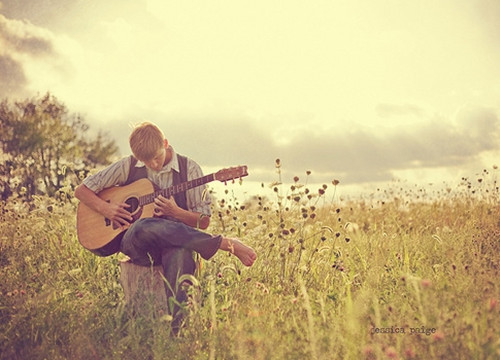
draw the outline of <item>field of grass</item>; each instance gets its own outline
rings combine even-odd
[[[398,184],[355,199],[340,199],[334,190],[343,184],[311,188],[298,178],[287,184],[272,184],[274,197],[238,199],[219,193],[214,206],[210,231],[240,237],[257,251],[259,258],[252,268],[242,267],[234,256],[220,253],[204,264],[199,280],[200,300],[189,307],[187,323],[177,338],[170,335],[170,318],[144,302],[145,311],[139,316],[126,307],[119,279],[119,256],[100,258],[83,249],[75,235],[75,203],[60,204],[55,199],[37,198],[32,205],[9,201],[0,207],[0,359],[498,359],[500,355],[500,272],[500,195],[496,168],[462,181],[460,186],[439,191],[417,188],[401,189]]]

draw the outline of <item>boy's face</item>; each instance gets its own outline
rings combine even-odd
[[[166,159],[166,150],[167,144],[165,141],[165,146],[161,148],[153,158],[149,160],[145,160],[143,161],[146,166],[147,167],[155,171],[160,171],[163,167],[165,165]]]

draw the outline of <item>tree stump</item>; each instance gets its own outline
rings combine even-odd
[[[120,280],[124,291],[124,295],[126,304],[135,310],[141,312],[147,309],[151,305],[156,308],[167,311],[167,302],[165,290],[163,271],[161,266],[141,266],[134,264],[128,258],[120,261],[120,267],[121,271]]]

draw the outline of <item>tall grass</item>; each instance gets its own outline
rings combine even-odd
[[[188,307],[189,315],[179,337],[170,336],[170,318],[146,302],[140,316],[126,306],[119,280],[118,256],[100,258],[83,249],[78,243],[75,232],[75,204],[58,204],[53,199],[37,198],[31,212],[27,205],[13,201],[1,205],[0,242],[0,359],[375,359],[394,358],[417,359],[495,359],[500,356],[499,309],[500,198],[495,170],[482,172],[475,180],[464,179],[459,187],[430,194],[430,189],[401,189],[399,185],[354,199],[341,199],[335,193],[337,182],[313,189],[297,177],[288,184],[272,184],[273,196],[244,199],[217,195],[210,231],[240,237],[256,249],[259,257],[253,268],[245,268],[231,255],[220,253],[204,264],[200,277],[201,296]]]

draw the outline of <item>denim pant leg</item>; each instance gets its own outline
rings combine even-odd
[[[159,253],[161,255],[163,250],[174,247],[182,248],[194,251],[198,253],[206,260],[210,259],[219,249],[222,238],[221,236],[213,236],[181,223],[161,218],[144,218],[137,221],[126,231],[123,237],[121,245],[121,251],[130,257],[132,262],[139,265],[148,266],[151,264],[149,254],[157,261]]]
[[[175,332],[182,322],[183,316],[181,309],[177,304],[181,304],[187,301],[187,295],[181,285],[177,286],[177,279],[184,274],[194,275],[196,267],[193,257],[193,251],[197,252],[206,260],[210,259],[219,249],[222,238],[221,236],[213,236],[181,223],[161,218],[145,218],[137,221],[126,231],[122,239],[121,251],[129,257],[134,264],[148,266],[152,264],[162,264],[164,275],[167,281],[165,288],[168,299],[175,296],[176,303],[171,310],[167,302],[167,308],[172,311],[171,315],[173,316],[172,328]]]

